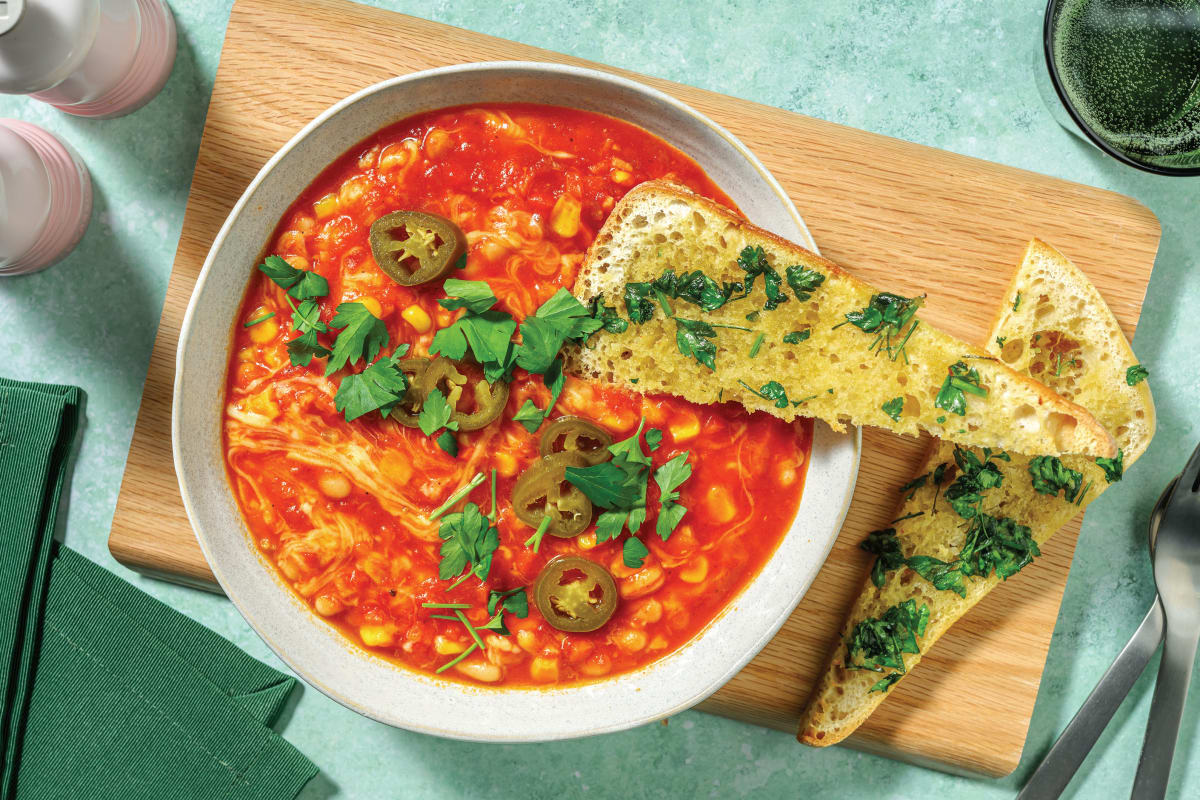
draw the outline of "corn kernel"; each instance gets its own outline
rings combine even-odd
[[[557,658],[538,657],[533,659],[530,665],[530,675],[533,680],[540,683],[544,683],[557,682],[559,675],[559,663]]]
[[[705,504],[712,520],[718,523],[726,523],[732,520],[736,513],[736,508],[727,490],[721,486],[712,486],[705,497]]]
[[[518,465],[514,456],[507,452],[503,451],[497,451],[493,456],[493,464],[496,469],[499,476],[504,477],[511,477],[516,474]]]
[[[626,184],[631,181],[632,175],[627,171],[618,169],[611,172],[611,177],[613,181],[619,184]]]
[[[320,198],[314,202],[314,213],[318,219],[327,219],[337,212],[338,208],[338,200],[335,194],[330,193]]]
[[[426,310],[418,304],[413,304],[406,307],[400,316],[419,333],[426,333],[432,328],[432,319]]]
[[[361,303],[372,314],[378,318],[382,318],[383,314],[382,308],[379,302],[374,297],[368,296],[361,296],[355,302]]]
[[[276,418],[280,415],[281,411],[278,405],[271,396],[272,389],[269,387],[249,397],[246,401],[246,407],[250,411],[272,420]]]
[[[249,328],[249,335],[251,340],[258,344],[264,344],[274,339],[279,331],[279,327],[274,318],[255,324]]]
[[[394,642],[396,631],[395,626],[388,624],[384,625],[368,624],[360,627],[359,632],[362,640],[367,646],[382,647],[390,645]]]
[[[575,540],[576,544],[583,550],[590,550],[598,545],[596,531],[591,531],[577,536]]]
[[[560,237],[569,238],[574,236],[579,232],[581,208],[580,202],[574,196],[564,193],[557,200],[551,214],[551,227]]]
[[[466,645],[441,635],[435,636],[435,650],[438,655],[453,655],[461,653],[466,649]]]
[[[703,582],[707,576],[709,567],[708,559],[703,555],[698,555],[680,570],[678,574],[681,580],[685,582],[694,584]]]
[[[669,429],[675,442],[680,443],[688,441],[699,435],[700,431],[700,423],[697,417],[689,415],[685,418],[671,423]]]

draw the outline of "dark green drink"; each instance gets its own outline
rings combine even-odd
[[[1174,174],[1200,174],[1200,0],[1051,0],[1046,19],[1046,51],[1051,80],[1075,122],[1101,148],[1124,161],[1152,171]]]

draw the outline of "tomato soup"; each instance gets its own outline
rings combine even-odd
[[[677,489],[686,513],[665,542],[654,532],[660,489],[650,480],[640,538],[649,552],[639,567],[625,566],[621,537],[600,543],[593,524],[573,538],[544,537],[537,552],[527,544],[533,530],[513,512],[513,484],[538,457],[538,435],[512,419],[528,398],[544,410],[551,399],[543,379],[516,368],[502,415],[480,430],[454,433],[459,453],[454,457],[421,431],[371,413],[348,422],[334,405],[340,377],[363,370],[362,360],[326,378],[323,361],[295,367],[286,346],[293,337],[292,303],[285,290],[254,269],[234,330],[222,421],[227,474],[255,545],[280,578],[317,614],[358,645],[405,668],[473,684],[512,687],[567,686],[633,671],[683,646],[721,613],[769,559],[792,523],[800,500],[811,439],[809,422],[789,423],[730,404],[699,406],[674,397],[641,395],[568,376],[550,418],[572,414],[596,423],[618,441],[650,428],[661,432],[661,444],[649,454],[655,468],[686,452],[693,474]],[[384,354],[408,343],[407,358],[426,356],[437,331],[453,324],[462,311],[442,308],[443,281],[404,287],[378,269],[368,236],[373,220],[400,209],[430,212],[451,219],[467,236],[467,262],[453,277],[488,282],[499,301],[497,308],[521,321],[558,290],[571,287],[588,246],[617,200],[644,179],[669,178],[728,205],[730,201],[688,157],[636,126],[592,113],[531,104],[446,109],[401,121],[364,140],[323,172],[285,213],[266,250],[298,269],[312,270],[328,282],[328,295],[319,301],[321,320],[329,324],[339,303],[359,302],[385,323],[389,341]],[[579,555],[608,569],[620,595],[611,619],[594,632],[566,632],[548,624],[529,594],[527,615],[500,609],[502,625],[489,626],[488,593],[530,587],[550,557]],[[439,579],[442,541],[431,514],[474,476],[494,472],[498,539],[486,581]],[[492,512],[492,482],[486,479],[462,499]],[[453,614],[426,604],[453,605]]]

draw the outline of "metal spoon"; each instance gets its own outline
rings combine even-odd
[[[1016,800],[1053,800],[1061,795],[1159,646],[1163,636],[1165,618],[1157,595],[1142,622],[1034,772]],[[1154,556],[1156,539],[1165,508],[1178,479],[1177,477],[1165,488],[1152,511],[1148,527],[1150,556]]]
[[[1200,637],[1200,447],[1196,448],[1181,474],[1164,510],[1155,546],[1154,561],[1155,581],[1165,616],[1164,648],[1154,693],[1144,742],[1131,795],[1139,800],[1165,797],[1172,760]]]

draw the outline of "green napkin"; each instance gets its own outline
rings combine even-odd
[[[74,388],[0,380],[0,581],[0,653],[12,654],[0,670],[0,738],[3,766],[0,798],[234,798],[293,799],[316,772],[314,765],[271,729],[296,682],[246,655],[232,644],[53,540],[57,510],[79,417],[82,393]]]

